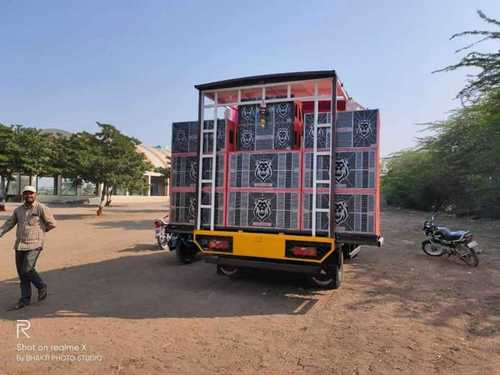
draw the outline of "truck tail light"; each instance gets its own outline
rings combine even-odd
[[[225,251],[230,250],[230,244],[228,240],[217,240],[213,239],[215,240],[210,240],[208,243],[208,248],[211,250],[220,250]]]
[[[314,247],[295,246],[291,248],[291,250],[292,254],[297,257],[316,257],[317,255],[317,249]]]
[[[294,258],[321,260],[331,249],[331,243],[315,242],[303,241],[287,240],[286,243],[286,250],[285,248],[287,258]]]
[[[196,236],[196,240],[201,247],[204,251],[208,251],[232,253],[233,241],[231,237],[214,236],[202,235]]]

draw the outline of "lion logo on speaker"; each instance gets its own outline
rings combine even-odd
[[[350,173],[349,164],[347,159],[338,159],[340,160],[336,160],[335,165],[336,169],[335,170],[335,174],[336,182],[339,183],[343,181],[349,174]]]
[[[283,119],[287,119],[289,111],[289,103],[279,103],[276,111],[277,112],[279,117]]]
[[[357,132],[361,137],[365,139],[371,134],[372,130],[371,125],[369,120],[361,120],[358,124]]]
[[[252,106],[245,106],[241,108],[241,115],[243,119],[247,121],[254,120],[255,120],[255,114],[254,107]]]
[[[264,182],[265,181],[269,179],[272,175],[272,161],[270,160],[258,160],[256,161],[255,172],[255,177]]]
[[[279,128],[278,131],[277,137],[278,143],[281,146],[286,146],[288,143],[290,139],[289,133],[288,129],[284,128]]]
[[[253,213],[256,218],[261,222],[267,220],[271,215],[271,199],[267,199],[259,198],[254,201],[254,206]]]
[[[175,141],[177,144],[182,146],[187,144],[188,140],[185,130],[178,130],[177,132]]]
[[[335,203],[335,218],[336,224],[341,224],[345,222],[348,218],[348,210],[346,202],[342,201],[339,201]]]
[[[250,148],[253,144],[254,137],[252,132],[249,130],[241,130],[240,137],[241,145],[245,148]]]
[[[198,162],[196,161],[192,161],[190,165],[189,171],[189,175],[192,182],[196,182],[197,181],[198,169]]]
[[[189,199],[188,208],[188,217],[191,219],[196,217],[197,203],[197,199],[195,198],[191,198]]]

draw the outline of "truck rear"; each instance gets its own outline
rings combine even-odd
[[[191,253],[200,250],[206,261],[216,264],[219,272],[233,277],[243,268],[274,269],[308,274],[315,286],[337,288],[342,283],[343,257],[354,255],[361,244],[379,246],[382,242],[380,223],[380,118],[378,110],[366,110],[350,98],[334,71],[313,71],[255,76],[208,83],[195,86],[199,93],[198,121],[173,124],[172,142],[171,205],[169,230],[173,240],[171,247]]]

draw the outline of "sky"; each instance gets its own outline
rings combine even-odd
[[[253,75],[297,71],[335,69],[351,96],[367,108],[380,108],[382,121],[381,150],[383,156],[414,145],[416,137],[422,136],[420,123],[442,120],[461,103],[453,97],[465,85],[467,70],[435,74],[430,72],[458,61],[463,54],[454,53],[475,38],[448,39],[454,33],[470,29],[493,28],[480,20],[476,13],[477,8],[494,18],[500,18],[499,0],[451,1],[367,1],[272,1],[190,1],[126,1],[122,0],[92,1],[61,0],[39,1],[0,0],[0,122],[45,128],[57,128],[69,131],[97,131],[96,121],[113,124],[125,133],[147,144],[170,146],[171,122],[197,119],[197,93],[194,84]],[[486,43],[478,49],[492,50],[493,46]]]

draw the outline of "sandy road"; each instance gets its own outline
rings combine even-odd
[[[346,273],[343,287],[336,291],[319,291],[304,287],[303,278],[284,274],[257,272],[237,281],[216,275],[214,266],[200,262],[185,266],[178,265],[172,253],[154,250],[151,221],[167,207],[130,205],[111,208],[104,217],[96,218],[91,207],[53,208],[60,225],[49,236],[45,252],[40,259],[38,268],[49,285],[49,299],[19,312],[5,312],[5,308],[19,297],[11,244],[13,232],[0,240],[0,374],[134,374],[151,373],[174,374],[393,374],[500,374],[500,223],[442,220],[452,227],[470,227],[486,252],[478,269],[470,269],[454,260],[429,258],[419,250],[423,214],[392,210],[383,214],[384,249],[367,248],[345,268]],[[20,319],[31,320],[30,338],[16,338],[16,322]]]

